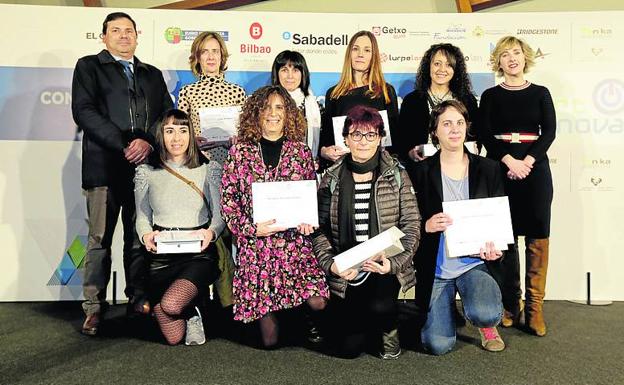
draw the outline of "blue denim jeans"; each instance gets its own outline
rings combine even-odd
[[[456,330],[453,307],[455,303],[456,294],[458,291],[462,300],[465,318],[475,326],[480,328],[496,326],[500,322],[503,310],[500,290],[497,284],[488,271],[486,265],[482,264],[453,279],[441,279],[436,277],[434,281],[427,320],[421,332],[421,338],[424,349],[433,355],[441,355],[449,352],[454,347],[456,340]]]

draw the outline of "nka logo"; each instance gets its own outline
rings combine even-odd
[[[253,22],[255,23],[252,23],[249,29],[249,33],[251,37],[252,38],[256,40],[261,38],[263,33],[263,29],[261,24],[257,22]]]

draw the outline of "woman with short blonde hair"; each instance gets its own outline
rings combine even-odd
[[[535,335],[542,336],[547,333],[542,311],[548,262],[551,209],[553,186],[547,151],[555,139],[556,129],[556,115],[551,95],[547,88],[527,81],[524,76],[534,63],[534,52],[526,42],[513,36],[506,36],[499,40],[492,54],[492,70],[505,79],[502,83],[485,91],[481,96],[479,138],[486,148],[488,157],[502,162],[506,173],[505,188],[509,197],[512,220],[516,242],[508,256],[503,260],[505,276],[502,293],[505,310],[502,325],[508,327],[518,324],[522,310],[519,263],[517,236],[525,236],[526,253],[526,287],[525,324]]]

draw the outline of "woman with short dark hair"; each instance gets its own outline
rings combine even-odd
[[[412,256],[417,247],[420,234],[420,216],[410,180],[398,161],[381,147],[381,140],[385,133],[383,119],[375,108],[355,105],[347,114],[342,133],[344,140],[350,151],[329,168],[322,178],[319,190],[319,227],[314,239],[314,249],[320,264],[327,276],[332,295],[330,303],[331,328],[328,332],[333,339],[339,356],[347,358],[358,357],[370,341],[383,359],[395,359],[401,354],[397,328],[397,299],[400,288],[406,291],[415,284]],[[394,226],[406,234],[401,240],[404,251],[394,256],[376,255],[364,263],[360,269],[353,268],[340,272],[332,258]]]
[[[220,202],[219,185],[222,169],[215,161],[202,164],[194,137],[193,126],[187,114],[180,110],[174,109],[165,112],[155,135],[157,152],[152,164],[137,167],[135,178],[135,197],[137,209],[136,230],[147,251],[150,264],[149,283],[149,292],[150,303],[154,304],[154,315],[167,342],[172,345],[178,344],[186,335],[186,345],[204,344],[205,340],[201,315],[193,306],[219,274],[216,251],[214,244],[225,226],[220,214]],[[197,253],[169,254],[157,254],[156,238],[162,231],[193,230],[201,240],[201,251]]]
[[[425,223],[421,228],[421,244],[414,258],[416,273],[416,303],[422,314],[421,340],[425,350],[435,355],[447,354],[454,346],[456,341],[455,299],[458,292],[461,298],[465,317],[480,330],[482,348],[491,351],[502,351],[505,346],[496,329],[502,317],[502,304],[499,286],[491,273],[497,272],[498,260],[503,254],[490,241],[483,245],[480,254],[457,257],[448,255],[444,231],[453,224],[453,218],[443,212],[442,202],[503,196],[504,192],[500,168],[497,162],[472,154],[464,146],[467,131],[470,125],[467,109],[459,101],[447,100],[432,108],[428,132],[439,149],[436,154],[414,165],[411,175],[418,198],[418,203]]]
[[[306,143],[311,150],[314,158],[316,159],[318,155],[319,140],[321,121],[321,109],[314,95],[310,86],[310,74],[304,57],[300,53],[295,51],[286,50],[279,53],[273,62],[271,79],[272,85],[280,85],[286,89],[304,115],[307,124],[306,137]]]

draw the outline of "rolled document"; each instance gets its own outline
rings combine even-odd
[[[400,240],[405,234],[395,226],[369,239],[334,257],[334,261],[339,273],[351,268],[359,268],[365,261],[378,254],[384,252],[386,257],[392,257],[404,251],[404,248]]]

